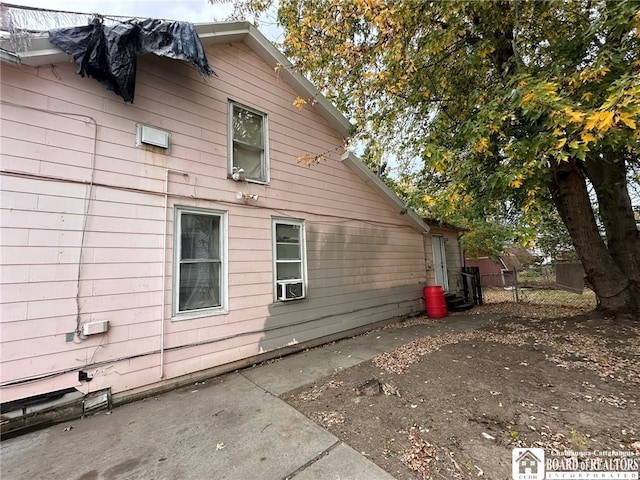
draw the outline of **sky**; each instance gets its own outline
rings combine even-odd
[[[207,0],[6,0],[6,4],[23,5],[53,10],[67,11],[81,13],[97,13],[105,15],[154,18],[185,21],[192,23],[204,23],[223,20],[229,14],[231,9],[228,5],[212,4]]]
[[[91,14],[96,13],[106,16],[141,17],[183,21],[194,23],[210,23],[216,21],[225,21],[232,12],[231,4],[218,1],[214,5],[207,0],[6,0],[5,4],[27,6],[51,10]],[[272,7],[261,20],[259,29],[270,41],[277,43],[282,40],[283,32],[275,23],[277,2],[273,2],[276,7]]]

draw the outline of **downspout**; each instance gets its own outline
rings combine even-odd
[[[190,175],[186,172],[177,170],[167,169],[166,168],[164,186],[164,210],[163,233],[162,268],[162,283],[161,312],[161,328],[160,339],[161,343],[160,348],[160,379],[164,378],[164,362],[165,340],[165,310],[166,306],[165,302],[166,288],[166,274],[167,232],[168,221],[167,216],[168,212],[169,184],[169,177],[170,173],[182,174],[185,178]]]

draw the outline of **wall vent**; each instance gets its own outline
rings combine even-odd
[[[111,409],[111,390],[112,389],[108,388],[103,390],[87,394],[83,401],[83,414],[86,415],[98,412],[99,411]]]
[[[103,333],[107,332],[109,329],[109,321],[98,321],[94,322],[86,323],[82,325],[82,334],[86,336]]]
[[[141,124],[136,124],[136,146],[148,145],[165,149],[169,148],[171,139],[171,135],[169,132],[153,127]]]

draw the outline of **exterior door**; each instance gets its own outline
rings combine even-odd
[[[436,284],[442,287],[444,292],[448,292],[448,280],[444,237],[439,235],[432,235],[433,261],[435,273],[435,278]]]

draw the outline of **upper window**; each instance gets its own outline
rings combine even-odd
[[[242,171],[246,180],[264,183],[269,183],[267,119],[266,114],[261,113],[233,102],[229,102],[229,142],[230,146],[229,157],[229,174]]]
[[[305,297],[306,271],[304,222],[300,220],[280,219],[273,219],[274,254],[274,271],[276,294],[276,299],[280,301],[286,301]]]
[[[176,209],[176,234],[174,284],[174,317],[194,317],[222,313],[226,313],[226,277],[225,216],[224,212],[181,208]]]

